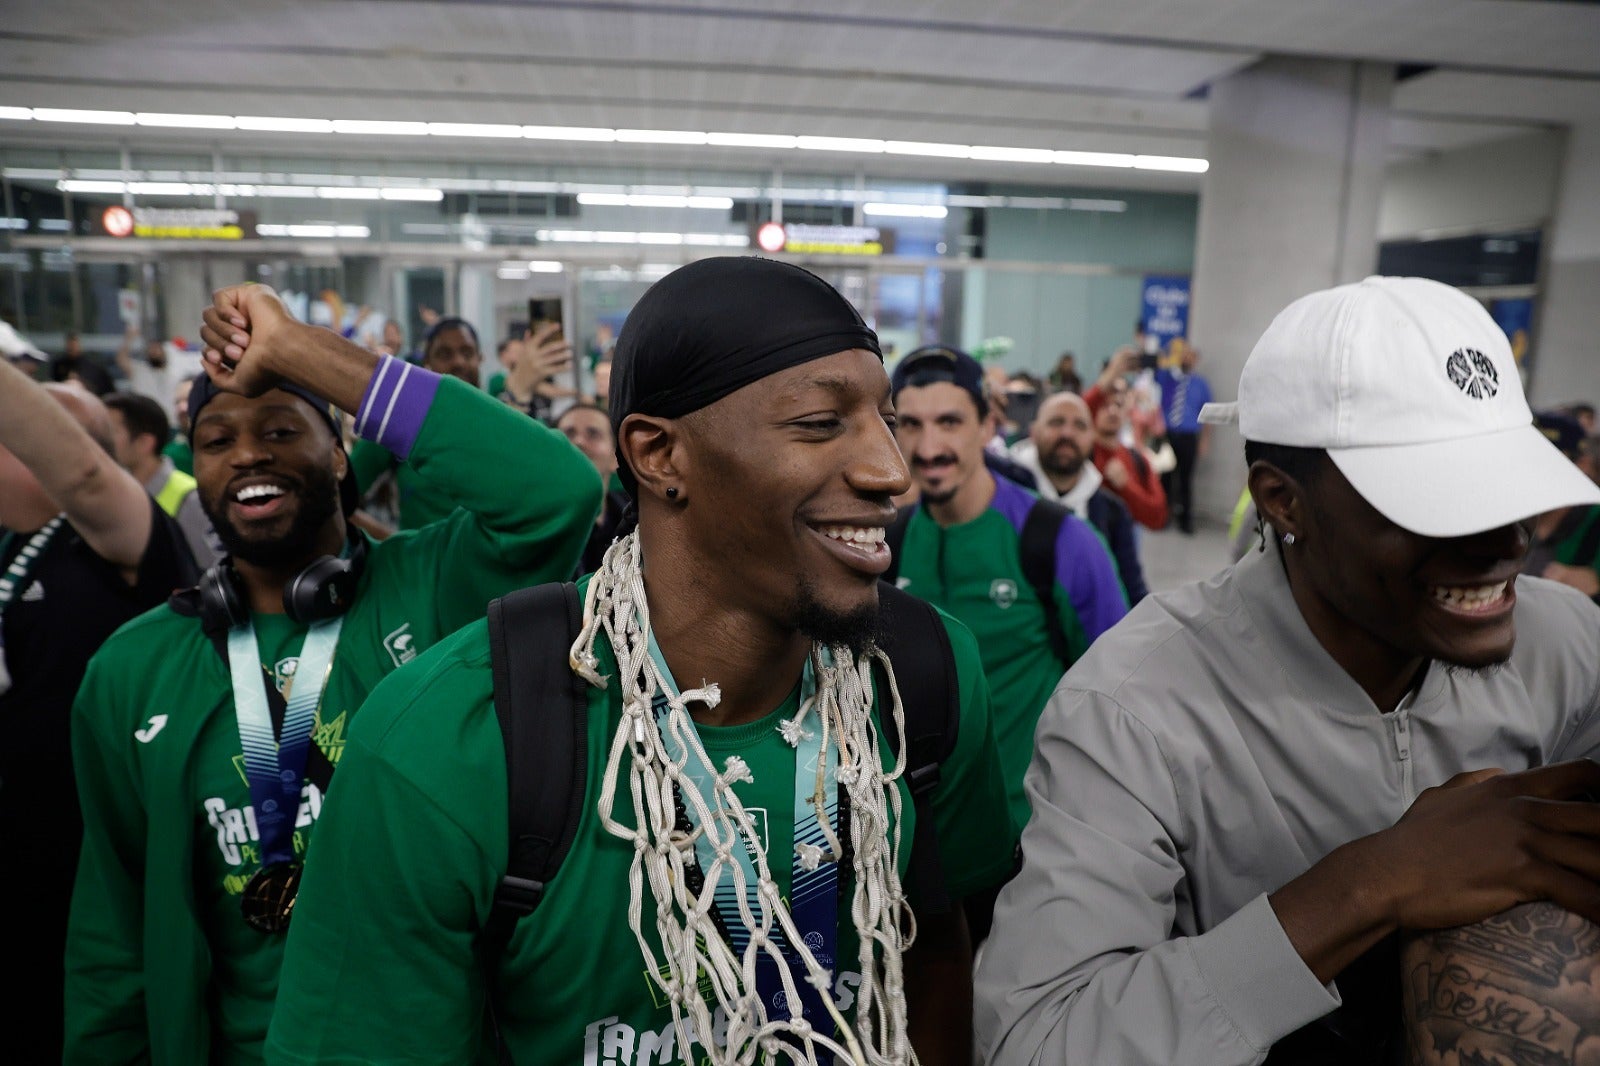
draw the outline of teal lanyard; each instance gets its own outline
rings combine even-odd
[[[816,715],[803,716],[806,709],[815,705],[817,684],[809,658],[804,667],[797,720],[810,725],[797,734],[794,790],[794,817],[789,910],[800,936],[819,964],[829,972],[836,968],[839,861],[822,861],[807,869],[801,857],[801,845],[828,850],[815,802],[818,761],[825,759],[825,813],[836,839],[838,831],[837,742],[822,751],[821,726]],[[757,990],[771,1018],[803,1015],[819,1032],[833,1032],[833,1020],[822,1005],[818,990],[803,979],[795,981],[802,1003],[788,1003],[776,961],[763,950],[756,957]],[[723,877],[718,882],[713,902],[732,951],[742,959],[752,934],[742,919],[734,878]],[[652,633],[648,647],[664,691],[657,693],[652,708],[659,726],[668,712],[668,691],[674,698],[681,694]],[[750,913],[761,913],[756,869],[747,847],[736,847],[731,851],[744,872],[745,904]],[[660,731],[670,757],[683,761],[685,770],[705,796],[711,794],[705,766],[674,747],[675,740],[665,728]],[[802,978],[807,970],[798,952],[776,925],[771,936],[795,975]],[[710,869],[716,855],[705,833],[696,833],[696,856],[702,871]],[[691,825],[696,828],[697,810],[684,803]],[[768,854],[769,868],[775,857]]]
[[[228,636],[228,654],[240,740],[262,851],[262,868],[293,861],[293,830],[302,792],[305,766],[318,708],[339,638],[342,616],[311,624],[286,699],[286,708],[280,734],[275,742],[255,633],[252,622],[232,627]]]

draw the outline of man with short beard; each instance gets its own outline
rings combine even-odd
[[[205,317],[206,364],[187,402],[201,503],[229,555],[198,584],[123,628],[95,655],[73,710],[74,755],[85,818],[83,855],[73,899],[67,958],[68,1063],[249,1061],[260,1058],[301,866],[352,718],[375,683],[448,634],[482,615],[488,600],[518,587],[572,573],[599,504],[600,482],[585,458],[559,436],[459,382],[360,348],[335,333],[293,321],[270,288],[248,285],[219,291]],[[347,523],[357,502],[336,408],[355,414],[356,433],[402,457],[457,505],[446,520],[375,543]],[[539,471],[539,492],[504,474],[525,461]]]
[[[9,1062],[60,1062],[62,1041],[62,958],[67,912],[82,831],[73,777],[69,728],[71,704],[92,654],[120,625],[162,602],[174,587],[193,582],[195,571],[180,528],[113,457],[113,429],[104,404],[75,384],[38,385],[6,360],[0,360],[0,720],[6,732],[0,747],[0,838],[8,854],[6,876],[0,878],[0,956],[27,978],[13,982],[6,1003],[14,1021],[3,1043]]]
[[[1014,819],[1024,825],[1030,814],[1023,784],[1039,714],[1064,671],[1127,612],[1125,596],[1105,546],[1089,524],[1070,514],[1062,515],[1041,568],[1049,579],[1043,592],[1029,576],[1035,560],[1023,559],[1025,533],[1037,508],[1050,506],[1011,480],[997,476],[986,466],[984,445],[990,405],[981,365],[966,352],[933,346],[911,352],[896,366],[892,381],[897,420],[896,436],[921,496],[904,520],[895,573],[900,587],[961,619],[977,638],[995,705],[996,736]]]
[[[1104,487],[1101,473],[1089,460],[1096,440],[1092,417],[1082,398],[1071,392],[1058,392],[1043,400],[1029,429],[1029,439],[1011,448],[1011,457],[1033,476],[1040,496],[1062,504],[1079,518],[1087,521],[1105,538],[1130,605],[1136,605],[1148,592],[1139,559],[1134,523],[1125,505]]]
[[[837,291],[799,267],[751,258],[711,258],[674,271],[642,296],[620,333],[610,411],[622,478],[638,509],[638,527],[613,545],[600,570],[582,583],[584,631],[573,648],[564,627],[543,636],[582,679],[586,791],[545,798],[576,810],[570,852],[503,946],[485,935],[508,856],[506,768],[487,624],[471,625],[374,692],[351,737],[337,802],[324,821],[293,932],[267,1053],[274,1063],[455,1063],[492,1061],[497,1038],[516,1063],[835,1061],[941,1064],[970,1061],[970,952],[959,910],[932,914],[902,877],[928,827],[912,824],[929,810],[950,897],[982,890],[1008,873],[1014,841],[989,728],[987,692],[970,633],[950,619],[928,619],[948,637],[960,702],[958,730],[927,807],[913,804],[888,746],[903,730],[894,698],[872,681],[884,528],[908,479],[888,426],[893,416],[876,336]],[[567,699],[544,713],[575,718]]]
[[[1262,549],[1207,581],[1149,597],[1069,671],[1044,711],[1027,785],[1036,815],[1023,835],[1023,870],[1001,894],[978,978],[978,1045],[993,1066],[1047,1062],[1229,1066],[1400,1061],[1403,976],[1412,1062],[1590,1062],[1600,1046],[1600,805],[1600,610],[1577,590],[1518,574],[1534,514],[1600,500],[1598,490],[1535,429],[1506,336],[1474,298],[1430,280],[1378,277],[1301,297],[1273,320],[1244,365],[1236,404],[1208,408],[1206,418],[1239,423],[1254,501],[1270,531]]]

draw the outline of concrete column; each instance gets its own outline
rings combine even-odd
[[[1375,268],[1377,223],[1394,69],[1386,64],[1270,57],[1211,86],[1207,172],[1200,201],[1189,335],[1202,354],[1201,368],[1219,401],[1236,398],[1239,372],[1254,343],[1277,312],[1302,294],[1365,277]],[[1196,471],[1196,509],[1204,517],[1225,522],[1245,482],[1241,437],[1228,426],[1213,428],[1211,455]]]
[[[1600,121],[1570,128],[1553,222],[1546,232],[1546,248],[1533,341],[1533,360],[1530,372],[1530,398],[1536,407],[1579,401],[1600,402],[1600,196]]]

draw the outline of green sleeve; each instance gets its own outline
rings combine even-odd
[[[961,695],[961,710],[955,750],[941,768],[941,782],[932,799],[945,884],[952,899],[960,899],[1000,883],[1013,872],[1020,827],[1013,822],[993,731],[988,683],[982,667],[976,640],[964,625],[940,611],[955,656]]]
[[[507,374],[502,371],[492,375],[486,387],[486,391],[490,397],[497,400],[501,398],[506,386]]]
[[[461,818],[464,812],[482,833],[495,824],[503,841],[506,819],[472,813],[489,805],[507,806],[503,774],[497,788],[486,778],[482,723],[461,711],[467,702],[457,665],[437,665],[459,641],[452,638],[376,686],[354,721],[337,777],[317,824],[296,905],[265,1054],[268,1064],[412,1064],[492,1062],[484,1032],[485,977],[474,943],[498,878],[492,859],[504,864],[504,849],[492,857]],[[481,784],[469,790],[438,785],[438,774]],[[475,635],[485,645],[484,631],[476,627],[457,636]],[[498,732],[492,713],[486,727]]]
[[[77,787],[83,816],[84,834],[70,911],[65,962],[65,1063],[95,1064],[147,1061],[151,1053],[146,1019],[143,952],[144,868],[146,816],[129,749],[133,741],[131,730],[112,730],[116,695],[128,682],[99,654],[91,662],[72,711],[72,747]]]
[[[431,590],[442,632],[450,632],[482,616],[489,600],[520,587],[572,578],[599,510],[603,490],[596,469],[565,436],[452,378],[443,379],[408,460],[418,476],[446,490],[457,507],[447,518],[401,535],[413,539],[399,557],[404,587]]]
[[[355,474],[359,490],[363,496],[369,491],[378,478],[398,462],[395,456],[379,444],[365,440],[357,440],[350,451],[350,461]]]

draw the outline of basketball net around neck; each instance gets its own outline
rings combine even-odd
[[[811,649],[817,691],[778,731],[794,746],[805,730],[820,730],[824,754],[831,743],[839,752],[837,778],[848,799],[853,888],[848,915],[858,935],[860,982],[851,1019],[833,1005],[834,975],[816,961],[783,903],[754,820],[733,790],[734,783],[753,780],[748,764],[735,755],[713,766],[687,709],[693,703],[715,708],[721,696],[713,683],[675,695],[660,676],[649,649],[650,622],[637,530],[612,544],[586,590],[583,629],[570,650],[571,667],[591,684],[605,688],[611,679],[599,676],[594,646],[602,629],[616,656],[623,703],[622,719],[609,748],[598,807],[604,830],[633,844],[628,919],[647,965],[647,973],[668,999],[680,1048],[699,1042],[715,1066],[785,1061],[825,1066],[836,1060],[860,1066],[907,1066],[916,1062],[907,1033],[902,953],[915,939],[915,924],[898,876],[903,818],[898,780],[905,771],[905,724],[898,689],[886,657],[875,648],[859,659],[844,646]],[[757,958],[764,952],[776,962],[788,1004],[799,1005],[798,983],[816,988],[835,1025],[835,1034],[819,1032],[792,1007],[786,1017],[770,1017],[756,986]],[[873,715],[872,661],[882,662],[899,742],[892,770],[883,767]],[[719,932],[713,912],[717,888],[727,882],[750,940],[737,954]],[[799,856],[803,865],[836,860],[845,852],[826,816],[818,818],[829,847]],[[696,840],[703,833],[713,855],[698,892],[691,890],[686,872],[697,865]],[[749,849],[758,883],[753,908],[736,849]],[[628,779],[632,824],[613,817],[622,775]],[[664,961],[644,934],[647,885]],[[774,938],[779,934],[804,965],[796,974]],[[693,832],[678,827],[677,796],[693,815]],[[815,800],[825,802],[825,759],[819,759]],[[669,708],[659,723],[652,707],[659,692]],[[709,795],[696,784],[694,771],[710,783]],[[771,857],[788,865],[789,855]]]

